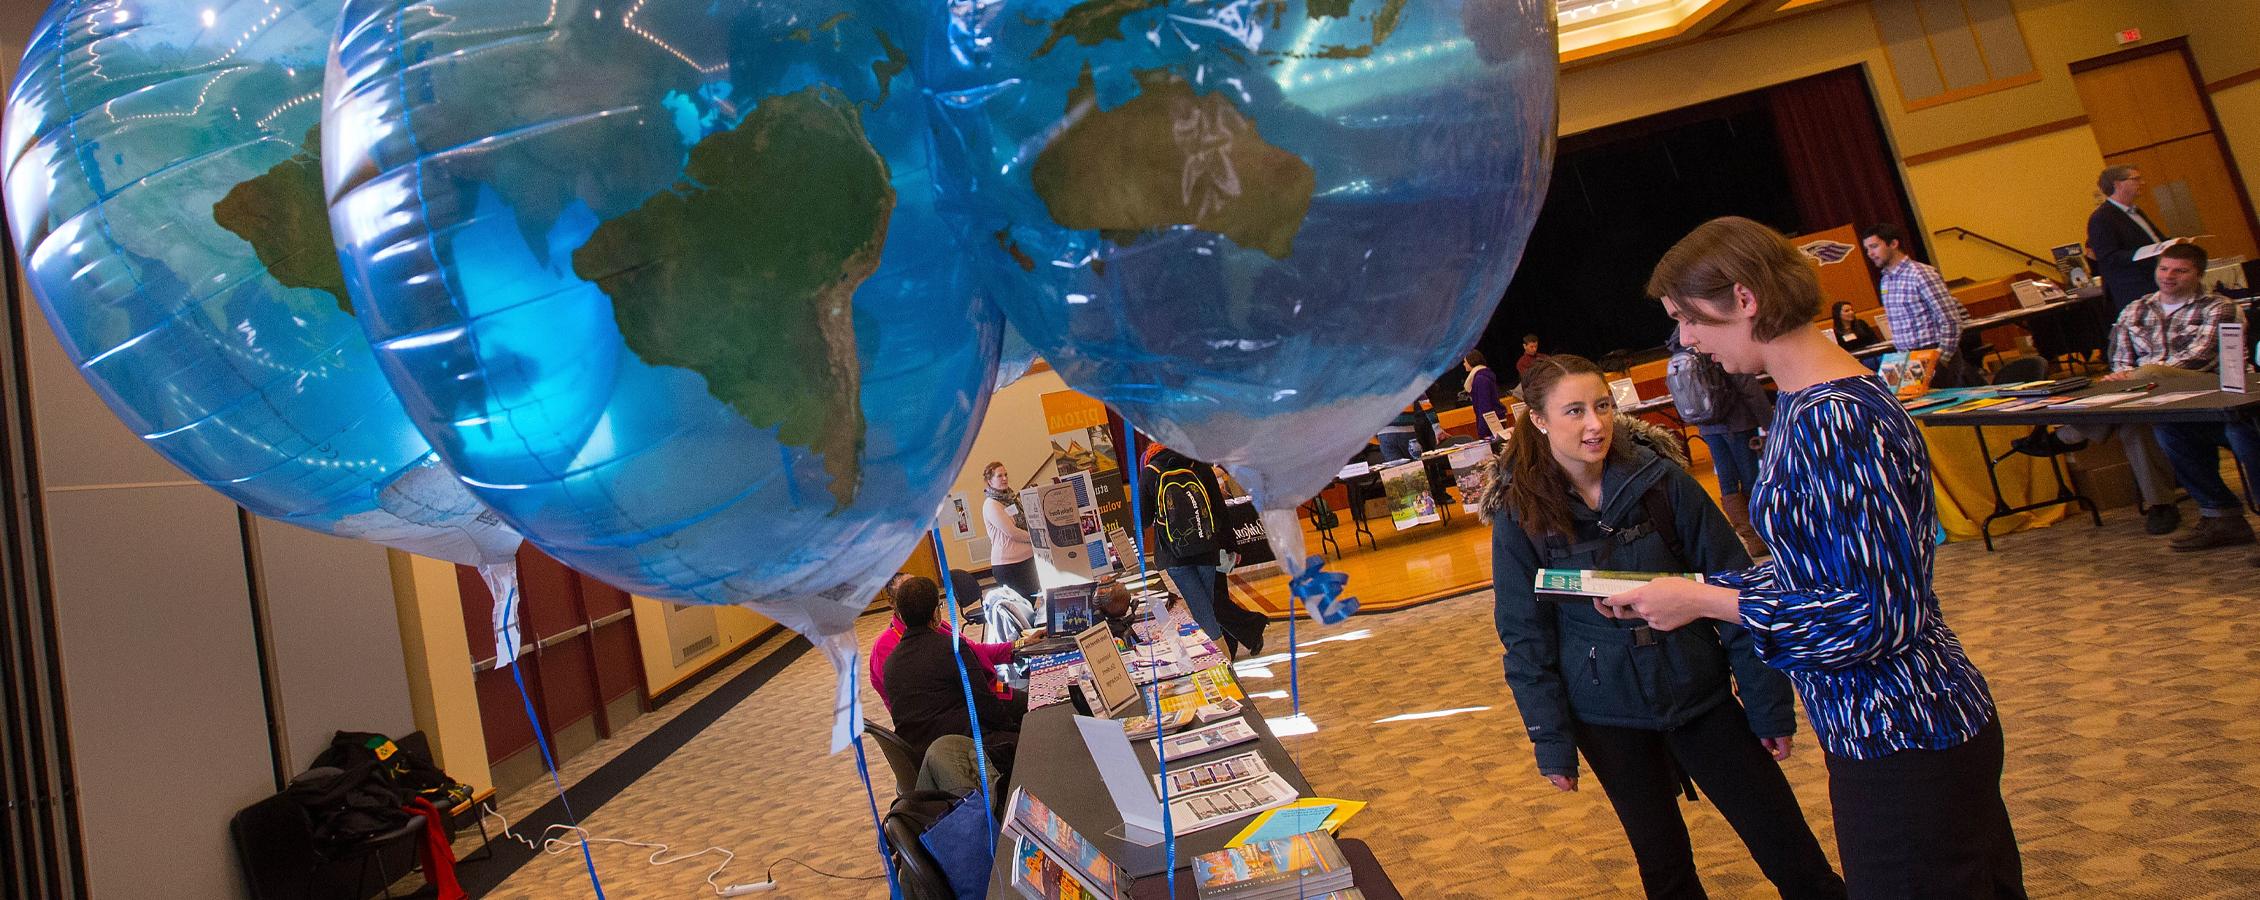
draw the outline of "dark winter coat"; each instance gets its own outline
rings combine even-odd
[[[1793,692],[1786,678],[1759,661],[1741,626],[1702,620],[1673,632],[1653,632],[1654,644],[1636,647],[1636,621],[1612,620],[1597,613],[1589,602],[1561,602],[1538,598],[1532,587],[1537,568],[1711,573],[1748,567],[1749,559],[1722,513],[1685,469],[1634,442],[1631,462],[1609,464],[1603,475],[1603,508],[1597,512],[1572,496],[1575,543],[1557,535],[1533,541],[1497,492],[1486,496],[1494,532],[1495,626],[1504,649],[1504,671],[1544,774],[1576,775],[1578,767],[1570,719],[1597,725],[1670,731],[1734,698],[1736,684],[1752,731],[1762,738],[1794,733]],[[1646,493],[1659,485],[1672,510],[1674,528],[1687,559],[1675,558],[1663,533],[1650,526]],[[1541,565],[1537,545],[1546,544],[1550,558]],[[1621,423],[1616,440],[1632,439]]]

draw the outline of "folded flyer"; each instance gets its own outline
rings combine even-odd
[[[1680,577],[1700,583],[1704,582],[1704,576],[1696,573],[1646,572],[1593,570],[1539,569],[1534,580],[1534,590],[1540,594],[1564,595],[1577,598],[1605,598],[1624,593],[1659,578]]]

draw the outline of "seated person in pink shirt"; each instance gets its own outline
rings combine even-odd
[[[1033,629],[1022,634],[1017,641],[988,643],[965,641],[965,656],[976,663],[979,670],[990,675],[988,687],[999,698],[1009,698],[1012,691],[993,677],[997,668],[1011,661],[1015,649],[1031,644],[1045,636],[1043,629]],[[903,637],[906,627],[899,617],[891,617],[888,627],[875,641],[868,660],[869,677],[873,688],[880,696],[883,703],[891,704],[884,686],[885,663]],[[972,581],[971,576],[953,569],[951,576],[959,590],[961,605],[968,594],[964,584]],[[906,580],[916,576],[897,574],[882,592],[892,605],[893,592]],[[933,627],[936,632],[945,636],[952,633],[947,621],[936,621]]]

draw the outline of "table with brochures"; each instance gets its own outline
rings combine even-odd
[[[2020,512],[2070,503],[2086,510],[2101,524],[2093,501],[2069,487],[2058,466],[2050,466],[2057,472],[2058,494],[2054,498],[2012,507],[2003,496],[1995,471],[1997,463],[1982,430],[1987,426],[2075,425],[2083,426],[2142,425],[2260,420],[2260,393],[2220,392],[2218,374],[2192,372],[2187,375],[2146,373],[2128,381],[2094,381],[2086,387],[2035,403],[2014,401],[1989,403],[2000,388],[1969,388],[1938,392],[1911,403],[1932,402],[1931,407],[1916,406],[1912,417],[1926,426],[1971,426],[1976,432],[1997,506],[1980,527],[1988,551],[1994,548],[1989,528],[1994,520]],[[2260,512],[2260,494],[2247,478],[2248,504]],[[2154,385],[2148,390],[2132,391],[2145,385]],[[2109,395],[2127,394],[2123,400]]]
[[[1013,776],[1004,794],[1024,790],[1038,798],[1050,811],[1119,867],[1130,882],[1126,897],[1167,896],[1168,863],[1163,842],[1144,845],[1125,839],[1122,818],[1074,721],[1076,712],[1072,705],[1061,703],[1030,709],[1021,726]],[[1240,700],[1238,712],[1209,724],[1238,721],[1254,732],[1255,739],[1204,753],[1170,759],[1171,771],[1252,753],[1304,798],[1316,794],[1251,700]],[[1194,898],[1189,867],[1195,857],[1225,848],[1252,818],[1245,817],[1181,835],[1176,842],[1178,897]],[[1360,841],[1342,841],[1343,853],[1358,876],[1356,884],[1368,900],[1389,900],[1400,897],[1371,853]],[[1009,835],[1000,837],[992,872],[989,897],[1016,897],[1011,878],[1015,860],[1014,843]],[[1152,740],[1132,740],[1132,748],[1146,777],[1160,773]],[[1144,715],[1146,703],[1142,697],[1123,717]]]

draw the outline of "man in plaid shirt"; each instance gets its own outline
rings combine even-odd
[[[2139,376],[2133,366],[2158,365],[2202,371],[2217,371],[2220,325],[2244,320],[2237,304],[2205,290],[2202,278],[2209,261],[2205,250],[2185,242],[2166,249],[2157,262],[2156,282],[2160,290],[2126,307],[2113,330],[2111,356],[2114,371],[2104,380],[2126,380]],[[2220,473],[2219,448],[2227,447],[2248,477],[2260,477],[2260,427],[2247,419],[2232,423],[2173,423],[2156,426],[2156,437],[2178,480],[2201,508],[2199,525],[2170,544],[2175,551],[2191,551],[2254,543],[2254,533],[2246,518],[2242,499],[2227,486]],[[2260,567],[2260,555],[2250,561]]]
[[[1956,360],[1967,314],[1959,301],[1951,295],[1937,269],[1911,259],[1904,250],[1905,233],[1895,224],[1881,222],[1863,231],[1862,244],[1868,258],[1881,272],[1879,292],[1892,343],[1900,350],[1936,348],[1940,351],[1939,370],[1941,374],[1962,371]]]
[[[2106,440],[2119,433],[2147,512],[2146,527],[2153,534],[2167,534],[2180,524],[2166,470],[2199,502],[2203,516],[2197,528],[2172,542],[2175,550],[2193,550],[2251,542],[2253,538],[2236,499],[2219,477],[2217,446],[2249,440],[2250,449],[2260,450],[2260,435],[2252,435],[2249,423],[2235,428],[2201,424],[2155,426],[2060,427],[2051,435],[2043,428],[2013,444],[2019,451],[2042,456],[2078,450],[2090,440]],[[2207,253],[2193,244],[2170,247],[2158,260],[2154,274],[2157,291],[2125,306],[2112,329],[2107,357],[2112,371],[2100,380],[2124,381],[2142,377],[2143,366],[2212,372],[2218,365],[2218,329],[2221,323],[2240,320],[2235,302],[2203,291],[2202,274],[2207,266]]]

